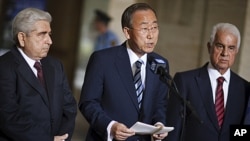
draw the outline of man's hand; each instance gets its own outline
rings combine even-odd
[[[166,133],[157,134],[153,134],[153,137],[154,141],[161,140],[165,138],[168,134],[168,132],[164,132]],[[164,125],[160,123],[154,125],[157,127],[159,127],[159,126],[163,127]]]
[[[116,124],[115,122],[111,128],[111,133],[113,137],[117,140],[125,140],[129,137],[135,135],[135,132],[132,130],[127,128],[124,124],[116,122]]]
[[[54,141],[64,141],[68,138],[68,134],[66,132],[66,134],[59,136],[54,136]]]

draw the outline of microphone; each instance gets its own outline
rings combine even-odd
[[[160,72],[161,71],[157,69],[162,69],[166,68],[166,64],[163,60],[159,59],[156,59],[152,57],[151,56],[149,60],[151,65],[150,67],[151,69],[154,73],[159,74]]]
[[[151,56],[150,58],[149,56],[150,68],[155,74],[158,74],[162,77],[166,76],[167,78],[171,80],[172,78],[169,74],[166,68],[166,63],[165,61],[161,59],[157,59]]]
[[[175,82],[171,76],[168,72],[166,68],[166,63],[165,61],[161,59],[157,59],[152,56],[149,57],[150,66],[151,70],[156,74],[159,74],[160,76],[160,80],[164,82],[164,83],[168,85],[172,92],[178,96],[180,100],[185,104],[183,105],[188,107],[188,108],[197,120],[201,123],[203,123],[202,119],[201,121],[197,113],[192,106],[190,102],[185,99],[181,96],[175,83]],[[185,113],[184,114],[185,116]]]

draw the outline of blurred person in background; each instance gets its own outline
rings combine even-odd
[[[120,43],[118,38],[116,34],[112,31],[109,28],[109,24],[112,19],[111,18],[111,17],[102,11],[98,9],[96,9],[95,12],[94,27],[95,29],[98,33],[98,35],[95,40],[94,45],[94,50],[98,50],[107,48],[115,46],[119,44]]]

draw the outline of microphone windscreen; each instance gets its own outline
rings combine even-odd
[[[156,74],[160,73],[159,72],[158,68],[159,69],[160,68],[164,68],[165,69],[166,68],[166,64],[164,60],[160,59],[157,59],[153,57],[150,57],[149,62],[150,60],[150,67],[152,71]]]

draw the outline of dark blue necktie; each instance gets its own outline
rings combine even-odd
[[[136,68],[134,76],[135,89],[136,89],[137,98],[139,106],[140,109],[142,100],[143,92],[143,86],[141,76],[141,67],[142,63],[141,60],[137,60],[139,61],[136,61],[135,66],[136,64]]]

